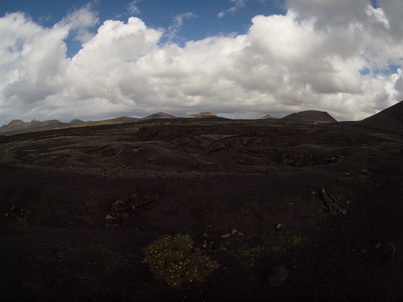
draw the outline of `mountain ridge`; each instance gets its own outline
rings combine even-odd
[[[98,121],[84,121],[77,119],[73,119],[68,123],[64,123],[56,119],[43,121],[39,121],[34,119],[30,122],[25,122],[20,119],[13,119],[6,125],[0,126],[0,133],[13,133],[46,130],[73,127],[78,127],[132,123],[153,120],[163,119],[192,120],[231,120],[226,118],[218,116],[210,112],[201,112],[178,117],[172,115],[164,112],[158,112],[142,118],[136,118],[124,116],[116,118]],[[401,135],[403,135],[403,100],[396,104],[381,111],[357,123],[370,128],[378,129]],[[300,111],[302,112],[293,113],[279,119],[269,114],[257,120],[273,120],[283,122],[310,123],[337,123],[337,120],[333,118],[330,114],[324,111],[312,110]]]

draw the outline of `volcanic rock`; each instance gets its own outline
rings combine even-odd
[[[390,242],[386,244],[384,248],[384,258],[388,260],[393,261],[394,257],[395,257],[396,251],[395,243],[391,242]]]
[[[284,265],[276,267],[275,268],[271,270],[269,274],[268,281],[270,285],[276,287],[280,286],[284,284],[288,277],[288,272]]]
[[[129,206],[127,202],[127,200],[118,200],[114,203],[113,203],[111,208],[112,210],[113,211],[117,213],[123,212],[129,210]]]

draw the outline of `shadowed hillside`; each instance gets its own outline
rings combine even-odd
[[[324,112],[313,110],[307,110],[309,111],[304,111],[296,113],[293,113],[287,116],[282,118],[281,120],[285,121],[294,122],[323,123],[333,123],[338,122],[331,115],[326,112]]]
[[[372,128],[379,129],[399,135],[403,135],[403,101],[398,103],[372,116],[367,118],[359,123],[366,126]]]
[[[142,120],[159,119],[164,119],[175,118],[175,116],[162,112],[157,112],[159,113],[155,113],[141,119],[144,119]]]

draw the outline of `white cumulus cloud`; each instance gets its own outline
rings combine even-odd
[[[85,42],[91,39],[93,35],[88,29],[95,27],[99,20],[96,12],[92,8],[90,4],[89,4],[84,7],[78,10],[73,12],[63,19],[58,25],[63,25],[67,27],[74,35],[75,40],[81,42]]]
[[[224,116],[258,118],[268,113],[280,117],[293,112],[312,109],[327,111],[338,120],[355,120],[364,118],[398,102],[403,98],[402,70],[403,28],[399,19],[403,13],[402,1],[380,0],[375,8],[369,1],[289,0],[286,4],[286,15],[255,16],[248,31],[244,35],[217,36],[187,42],[183,47],[170,41],[162,43],[163,37],[175,32],[175,28],[159,29],[149,28],[140,18],[130,17],[127,21],[107,20],[100,25],[96,12],[87,6],[71,14],[52,27],[47,28],[40,26],[22,13],[13,13],[0,18],[0,124],[6,124],[13,118],[46,120],[55,118],[68,121],[74,118],[97,119],[124,115],[143,116],[159,111],[180,115],[203,111],[211,111]],[[78,31],[89,31],[85,38],[78,38],[82,43],[82,48],[73,58],[67,58],[66,38]],[[180,15],[176,24],[179,29],[185,19],[193,15]],[[98,25],[96,32],[88,30]]]

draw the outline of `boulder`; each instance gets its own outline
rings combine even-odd
[[[384,248],[383,254],[385,259],[392,261],[394,260],[396,252],[396,248],[395,243],[391,242],[388,243],[387,242]]]
[[[116,201],[111,205],[111,209],[110,213],[106,217],[107,225],[114,226],[118,224],[125,225],[129,223],[131,215],[137,212],[151,209],[154,202],[158,200],[160,194],[153,192],[141,192],[136,189],[136,193],[130,196]]]
[[[130,207],[127,201],[127,199],[123,200],[118,200],[112,204],[111,208],[113,212],[120,213],[129,210],[129,206]]]

